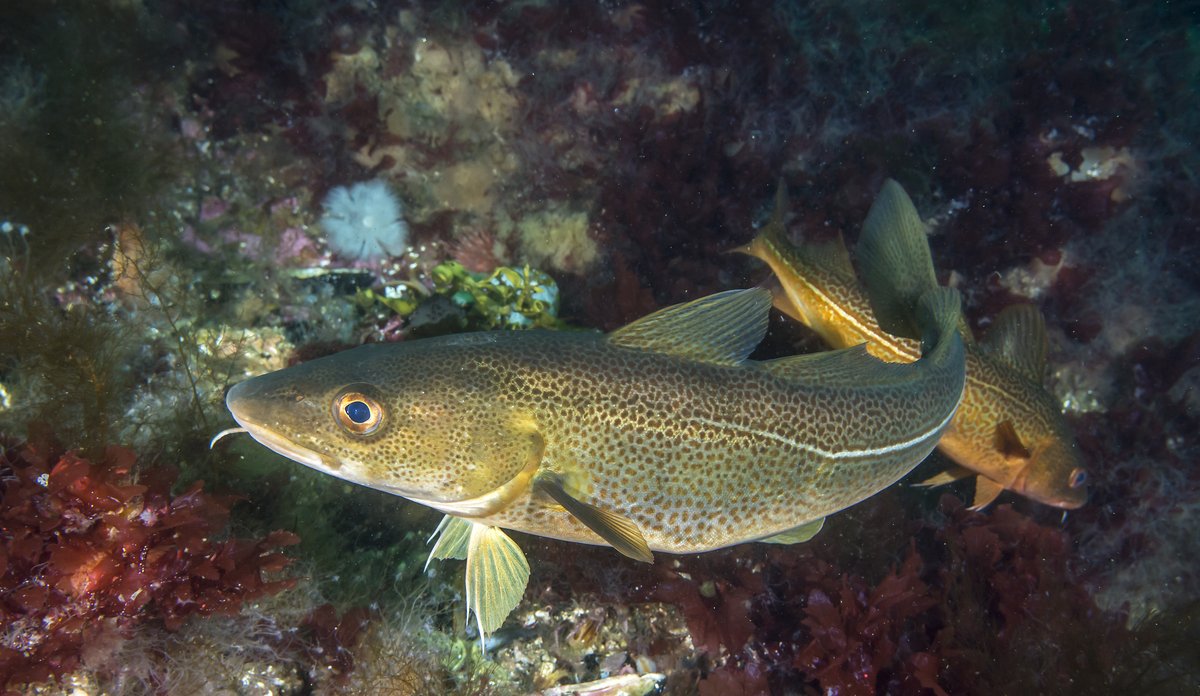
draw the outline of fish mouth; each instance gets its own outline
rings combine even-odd
[[[235,419],[248,433],[256,441],[273,451],[283,456],[310,467],[322,470],[332,470],[337,468],[337,462],[327,456],[299,444],[273,430],[269,427],[238,416],[234,414]]]
[[[1075,500],[1067,499],[1061,500],[1056,503],[1057,507],[1067,510],[1075,510],[1083,507],[1086,503],[1086,498],[1079,500]]]
[[[1019,475],[1008,488],[1014,492],[1047,505],[1066,510],[1073,510],[1081,508],[1086,504],[1088,497],[1086,491],[1079,495],[1048,495],[1029,485],[1029,473],[1027,467]]]

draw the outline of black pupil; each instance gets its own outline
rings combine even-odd
[[[347,404],[344,409],[345,413],[354,423],[361,424],[369,420],[371,416],[371,411],[369,406],[362,401],[354,401]]]

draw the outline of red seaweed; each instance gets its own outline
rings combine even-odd
[[[210,495],[198,481],[177,494],[170,493],[178,472],[162,467],[135,476],[135,457],[130,450],[112,445],[97,460],[84,459],[74,452],[58,453],[52,447],[24,444],[5,449],[0,460],[0,620],[6,628],[0,648],[0,687],[59,678],[77,669],[90,634],[113,622],[126,633],[142,622],[156,621],[173,631],[191,616],[238,613],[246,601],[274,594],[292,586],[295,580],[281,576],[291,560],[276,549],[298,543],[298,537],[286,531],[273,531],[261,539],[219,538],[224,533],[233,499]]]

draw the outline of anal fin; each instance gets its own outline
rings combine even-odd
[[[793,544],[806,542],[810,540],[822,529],[825,518],[820,518],[777,534],[758,540],[763,543],[784,544]]]
[[[560,479],[553,475],[543,475],[535,480],[535,488],[543,492],[560,505],[571,515],[615,548],[619,552],[631,558],[648,563],[654,563],[653,555],[640,530],[634,522],[614,512],[600,508],[578,500],[565,491]]]
[[[914,485],[922,487],[935,487],[950,484],[976,474],[976,472],[961,466],[953,465],[940,473]]]

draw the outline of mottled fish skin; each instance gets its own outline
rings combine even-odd
[[[899,379],[883,384],[796,369],[782,377],[757,363],[713,364],[619,344],[590,333],[529,331],[484,333],[362,347],[242,382],[230,391],[227,402],[238,421],[266,446],[332,475],[400,495],[474,522],[571,541],[598,544],[604,541],[529,484],[536,474],[557,473],[569,495],[633,520],[652,550],[680,553],[705,551],[773,535],[852,505],[900,479],[931,451],[962,395],[962,342],[954,335]],[[384,422],[368,438],[350,435],[335,423],[332,404],[349,388],[368,394],[384,405]]]
[[[1005,488],[1052,506],[1069,509],[1080,507],[1087,499],[1086,487],[1082,482],[1084,469],[1071,431],[1055,401],[1038,379],[1031,378],[991,355],[972,341],[965,323],[960,326],[967,339],[966,365],[967,385],[959,411],[937,447],[960,465],[981,476],[977,483],[976,506],[983,507]],[[871,354],[887,362],[908,363],[920,357],[920,342],[886,333],[875,318],[869,298],[850,265],[848,253],[840,237],[799,247],[790,243],[783,221],[785,201],[781,195],[776,202],[776,214],[743,251],[766,262],[781,283],[773,302],[778,309],[815,330],[831,347],[840,348],[864,344]],[[1021,443],[1014,448],[996,440],[1004,436],[997,429],[1007,422]]]

